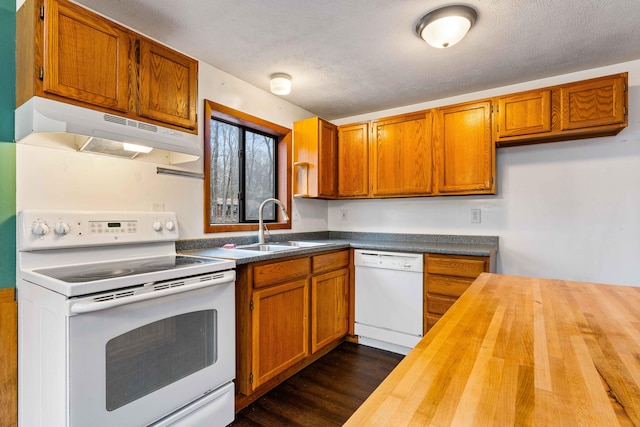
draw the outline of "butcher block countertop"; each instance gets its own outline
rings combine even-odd
[[[451,426],[530,426],[640,426],[640,288],[512,276],[483,273],[353,415],[345,426]]]

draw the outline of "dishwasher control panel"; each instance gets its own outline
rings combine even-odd
[[[415,253],[407,253],[367,250],[356,250],[354,254],[354,263],[356,267],[366,267],[415,272],[423,272],[423,255]]]

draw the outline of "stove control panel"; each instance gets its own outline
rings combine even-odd
[[[146,243],[179,240],[176,214],[171,212],[86,211],[65,211],[23,210],[18,213],[18,250],[23,251],[90,246],[97,246],[136,243]]]

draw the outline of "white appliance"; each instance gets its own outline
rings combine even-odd
[[[406,355],[423,337],[423,254],[360,250],[356,250],[354,254],[355,274],[355,333],[358,337],[358,343]]]
[[[38,135],[47,134],[52,137],[80,135],[79,142],[72,138],[62,139],[66,144],[75,144],[77,149],[85,147],[87,143],[96,145],[96,149],[90,150],[98,152],[101,148],[111,155],[118,155],[123,143],[130,143],[186,155],[184,161],[196,159],[202,155],[201,143],[197,135],[135,120],[50,99],[34,96],[15,110],[15,142],[29,142],[32,138],[37,145],[42,143]]]
[[[19,326],[19,378],[18,421],[20,427],[48,426],[52,427],[161,426],[227,426],[234,418],[235,335],[235,261],[178,255],[174,250],[179,235],[175,213],[162,212],[19,211],[17,229],[18,248],[17,271],[18,279],[17,290]]]

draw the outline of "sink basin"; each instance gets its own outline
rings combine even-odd
[[[285,241],[283,242],[276,242],[260,244],[260,243],[253,244],[247,245],[237,246],[236,249],[257,251],[270,252],[292,250],[302,248],[306,248],[324,245],[327,243],[304,241]]]
[[[277,242],[271,243],[271,245],[288,246],[303,248],[319,246],[326,245],[326,243],[319,242],[305,241],[285,241],[283,242]]]

